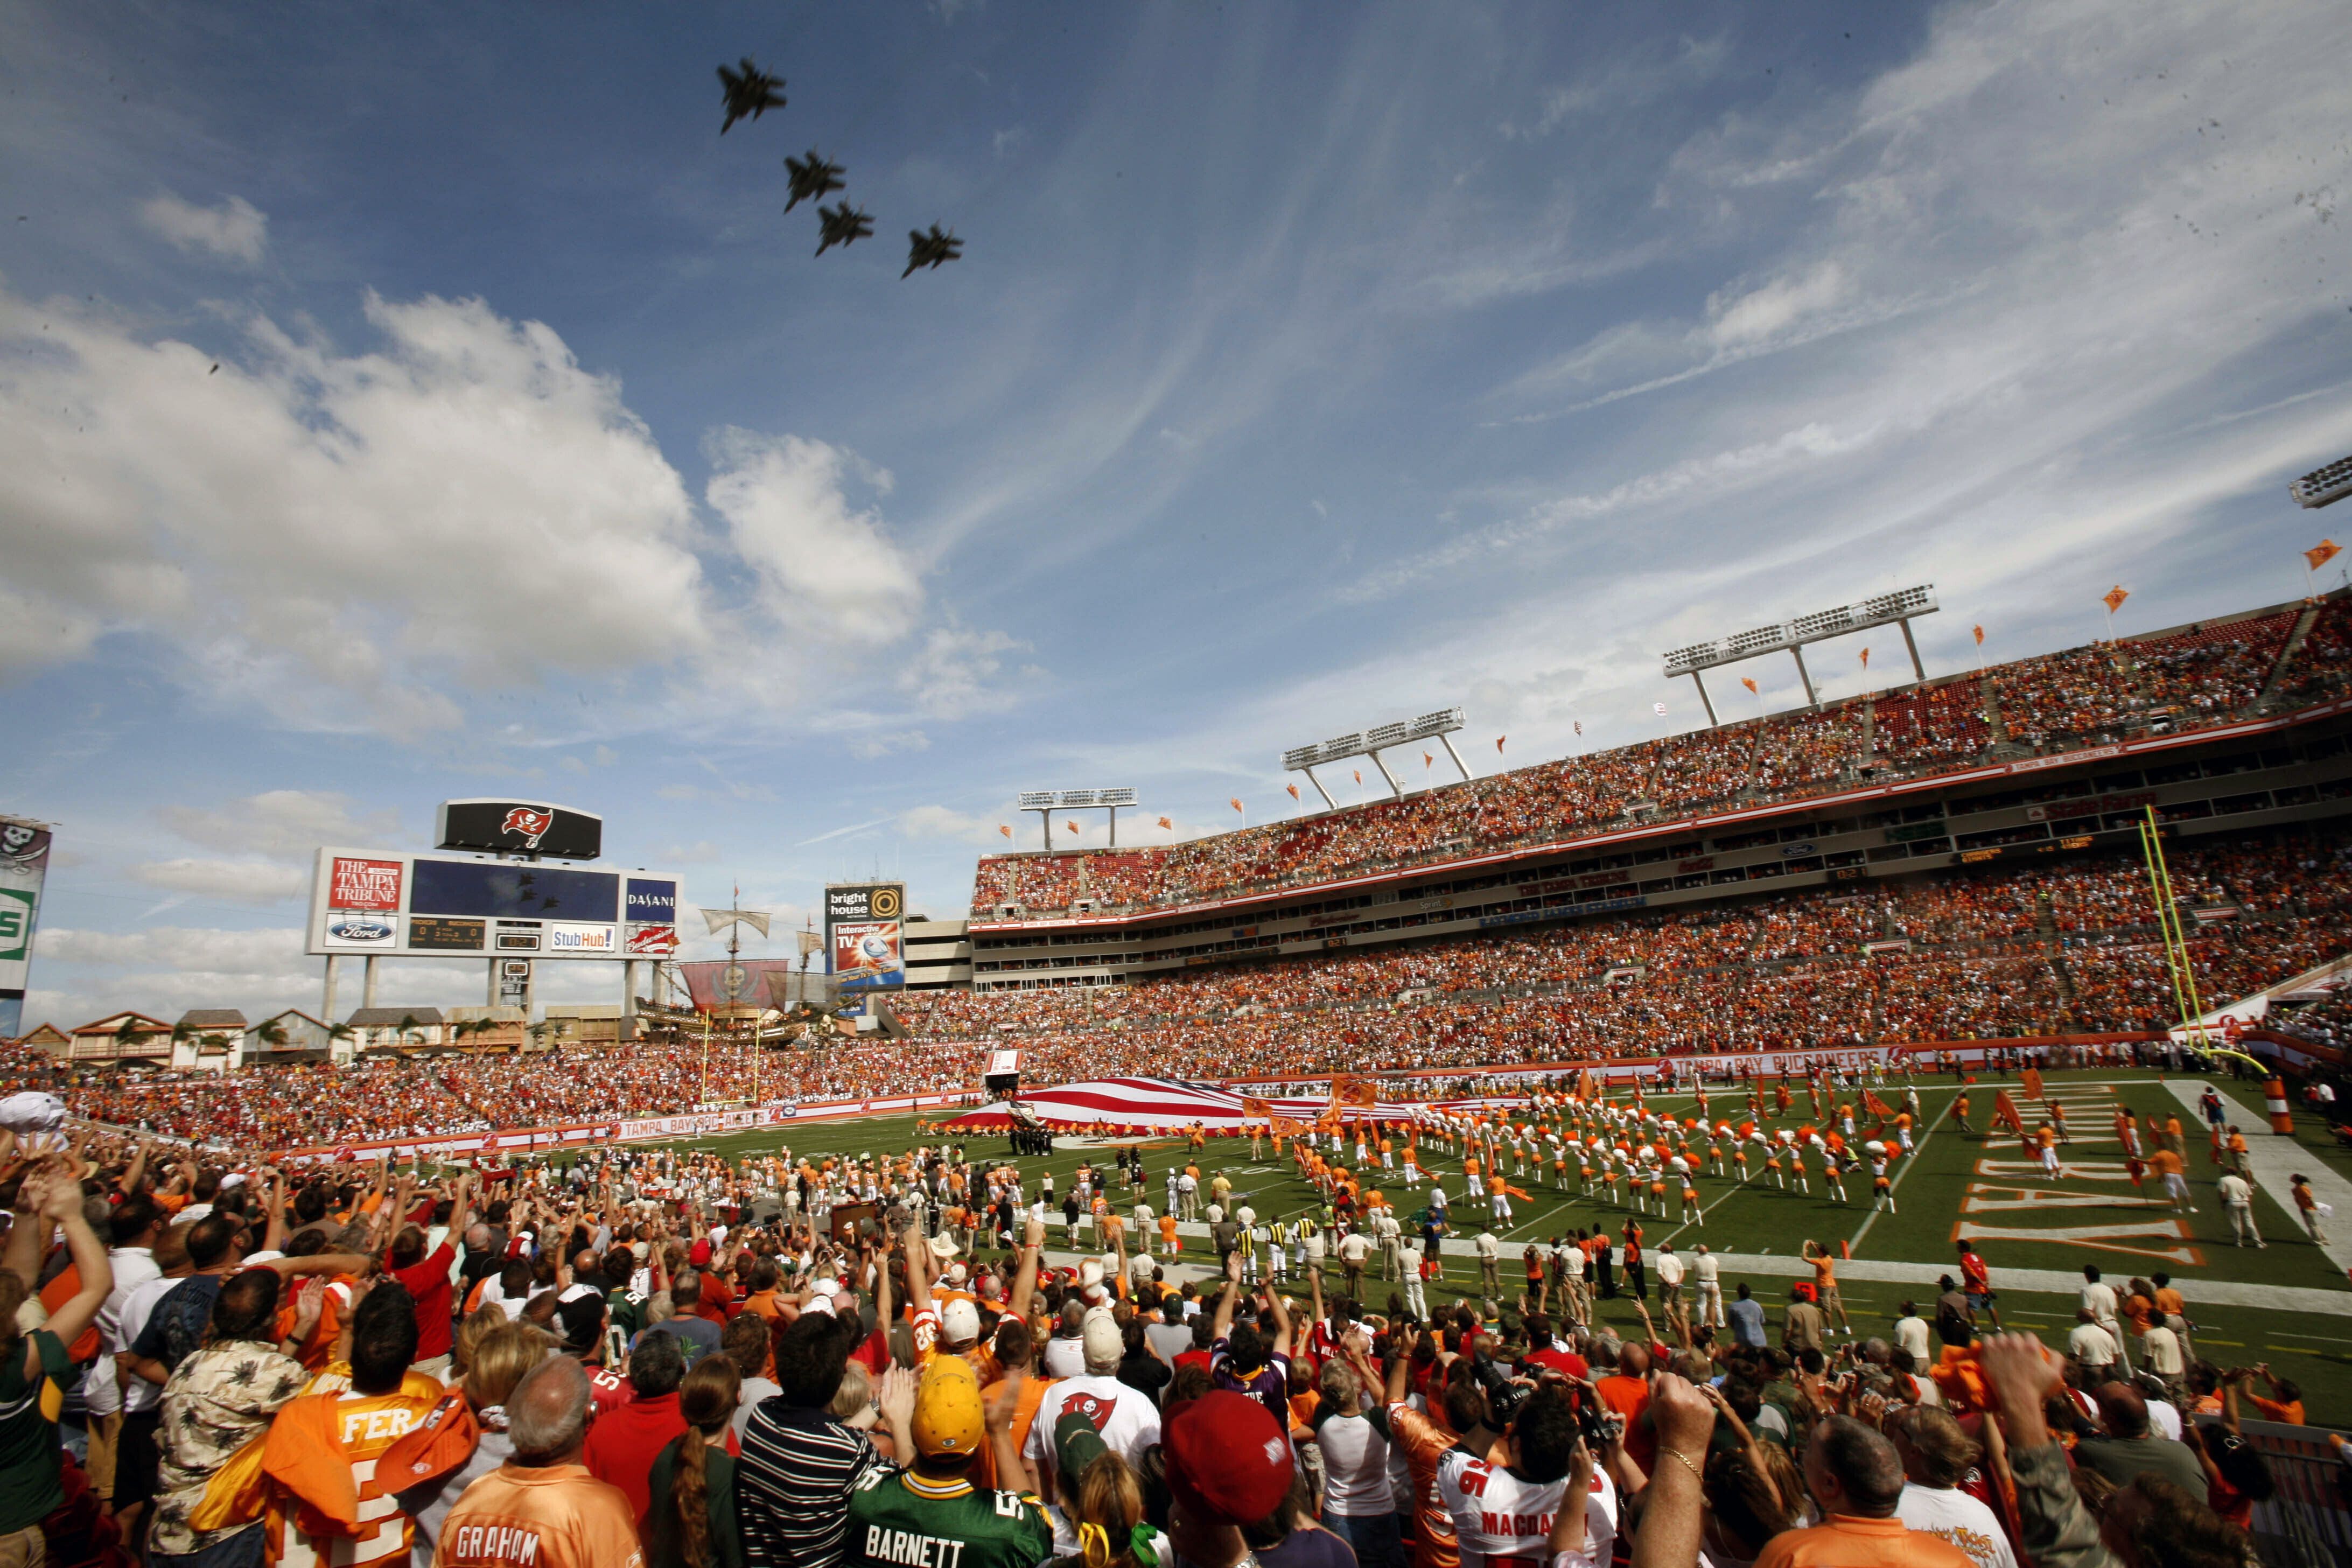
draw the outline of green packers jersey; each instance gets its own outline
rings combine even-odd
[[[905,1470],[870,1470],[850,1499],[847,1556],[859,1568],[1033,1568],[1053,1554],[1053,1531],[1041,1501],[1032,1495],[975,1489],[964,1480],[933,1480]]]

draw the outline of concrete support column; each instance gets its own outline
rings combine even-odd
[[[378,958],[373,953],[364,956],[363,963],[362,1007],[372,1008],[377,1005],[377,980]]]
[[[320,1021],[331,1027],[336,1021],[339,957],[331,954],[325,957]]]

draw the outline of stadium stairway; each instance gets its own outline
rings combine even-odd
[[[2276,694],[2293,666],[2295,657],[2316,620],[2323,605],[2316,603],[2305,605],[2283,645],[2263,689],[2250,709],[2252,713],[2268,713],[2271,710]]]

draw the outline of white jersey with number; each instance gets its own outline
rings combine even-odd
[[[1524,1481],[1504,1467],[1492,1465],[1456,1447],[1441,1457],[1435,1476],[1440,1499],[1454,1521],[1462,1568],[1547,1568],[1552,1559],[1548,1542],[1566,1485],[1565,1479],[1538,1484]],[[1585,1550],[1566,1558],[1571,1568],[1597,1568],[1611,1562],[1618,1515],[1618,1494],[1605,1472],[1594,1471],[1588,1498]]]

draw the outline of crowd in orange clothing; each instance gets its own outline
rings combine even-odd
[[[1031,912],[1066,910],[1082,899],[1108,907],[1161,907],[1295,885],[1617,826],[1641,815],[1672,816],[1726,805],[1801,798],[1864,782],[1924,775],[1979,758],[1996,741],[2054,751],[2242,717],[2268,683],[2298,613],[2291,610],[2253,620],[2075,649],[1997,667],[1987,675],[1696,731],[1494,775],[1329,814],[1152,847],[982,858],[976,875],[971,910],[984,918],[1011,904]],[[2313,702],[2342,688],[2352,659],[2344,600],[2330,600],[2296,655],[2282,691]]]
[[[972,1086],[991,1046],[1019,1043],[1032,1083],[1129,1075],[1214,1079],[1487,1066],[1620,1057],[2164,1029],[2180,1019],[2143,871],[2129,853],[2014,868],[1982,868],[1696,908],[1574,921],[1501,933],[1196,969],[1123,985],[904,994],[887,1002],[895,1026],[877,1035],[774,1049],[689,1038],[531,1053],[366,1059],[353,1066],[119,1078],[24,1058],[0,1069],[0,1089],[62,1082],[76,1111],[111,1124],[255,1145],[306,1147],[408,1134],[670,1114],[705,1105],[881,1098]],[[2169,864],[2184,906],[2234,917],[2188,925],[2200,999],[2207,1005],[2251,993],[2336,956],[2352,932],[2352,842],[2336,831],[2275,833],[2175,848]]]

